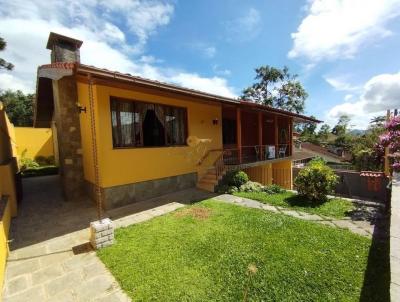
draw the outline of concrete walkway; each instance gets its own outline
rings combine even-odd
[[[354,233],[371,238],[374,233],[374,225],[368,221],[362,220],[353,220],[350,218],[340,219],[313,214],[303,212],[286,208],[280,207],[262,203],[254,200],[231,195],[227,194],[217,196],[213,198],[216,200],[251,208],[255,208],[282,214],[290,216],[304,220],[313,221],[317,223],[328,225],[332,227],[336,227],[346,229]]]
[[[94,204],[86,199],[74,202],[64,202],[59,189],[58,177],[54,176],[27,179],[24,180],[24,199],[19,209],[19,215],[12,221],[10,237],[10,253],[7,264],[3,298],[5,302],[33,301],[130,301],[114,278],[99,259],[88,243],[89,233],[88,227],[90,221],[97,219]],[[175,210],[184,206],[186,202],[209,198],[210,194],[194,189],[178,192],[110,211],[105,214],[114,221],[116,227],[127,226],[131,224],[142,222]]]

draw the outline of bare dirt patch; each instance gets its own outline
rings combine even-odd
[[[192,207],[190,208],[184,209],[180,211],[175,214],[175,217],[181,218],[182,217],[188,217],[188,216],[192,217],[196,219],[202,220],[207,219],[209,218],[211,214],[211,210],[206,208],[196,207]]]

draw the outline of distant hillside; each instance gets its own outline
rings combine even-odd
[[[351,129],[349,132],[349,134],[357,136],[361,136],[361,135],[365,134],[366,131],[361,129]]]

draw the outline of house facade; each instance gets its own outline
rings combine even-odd
[[[196,186],[212,192],[218,181],[228,169],[240,168],[246,171],[253,180],[266,184],[275,183],[291,188],[292,127],[298,121],[319,122],[312,118],[252,103],[224,97],[85,65],[80,62],[79,48],[83,43],[78,40],[52,33],[49,37],[47,48],[51,50],[51,63],[38,67],[37,90],[34,123],[36,127],[52,127],[60,165],[60,172],[66,198],[78,198],[85,192],[93,195],[94,187],[100,186],[103,208],[112,208],[162,195],[171,192]]]

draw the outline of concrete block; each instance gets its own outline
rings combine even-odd
[[[97,249],[108,246],[113,244],[114,240],[113,222],[108,218],[104,219],[100,220],[102,221],[95,221],[90,223],[90,241],[93,247],[93,248]]]

